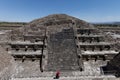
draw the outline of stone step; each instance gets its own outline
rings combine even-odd
[[[80,77],[93,76],[105,76],[98,73],[94,72],[96,73],[92,72],[94,73],[90,72],[85,72],[87,71],[82,72],[76,71],[72,71],[74,72],[60,72],[60,76],[63,77]],[[56,73],[57,72],[42,72],[44,73],[39,73],[36,75],[32,74],[34,75],[27,75],[23,74],[25,75],[19,75],[13,77],[17,78],[21,78],[34,77],[44,77],[42,78],[47,77],[54,77]],[[113,75],[112,74],[112,76],[113,76]]]
[[[117,78],[113,76],[81,76],[79,77],[61,77],[57,80],[120,80],[120,78]],[[54,77],[34,77],[32,78],[13,78],[10,80],[55,80]]]

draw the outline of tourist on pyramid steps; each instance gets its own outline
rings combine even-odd
[[[59,79],[60,75],[60,72],[58,71],[57,70],[56,75],[54,78],[55,79]]]

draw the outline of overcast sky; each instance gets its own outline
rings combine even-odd
[[[120,0],[0,0],[0,21],[24,22],[28,22],[34,20],[32,19],[40,18],[46,16],[50,14],[58,14],[62,13],[70,15],[86,21],[89,22],[105,22],[120,21]]]

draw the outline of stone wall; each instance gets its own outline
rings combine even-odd
[[[120,63],[119,65],[120,57],[120,53],[118,54],[112,59],[107,63],[108,64],[102,67],[102,68],[105,75],[107,74],[111,74],[117,76],[115,77],[120,77]]]

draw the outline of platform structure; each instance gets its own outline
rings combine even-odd
[[[43,21],[43,23],[31,24],[27,26],[29,27],[25,27],[24,31],[26,31],[19,37],[22,37],[20,41],[14,41],[12,38],[11,41],[7,44],[10,46],[10,50],[8,50],[8,53],[12,55],[16,61],[16,73],[14,73],[14,77],[18,78],[35,77],[54,77],[54,73],[57,71],[60,71],[62,76],[63,77],[67,76],[68,77],[72,77],[70,76],[77,77],[83,76],[85,77],[89,76],[93,77],[98,76],[96,77],[102,76],[105,74],[101,72],[104,71],[100,68],[108,63],[107,62],[111,60],[118,53],[114,48],[114,43],[106,40],[106,35],[96,28],[88,23],[82,24],[85,22],[75,20],[67,19],[68,21],[64,22],[64,20],[61,24],[61,20],[55,18],[53,21]],[[47,24],[44,23],[47,22]],[[55,22],[57,21],[58,23]]]
[[[77,29],[76,27],[76,34],[75,38],[76,40],[77,48],[80,48],[81,52],[81,55],[80,55],[83,60],[88,60],[86,61],[91,60],[96,60],[94,61],[99,60],[109,60],[113,59],[113,57],[117,54],[118,54],[117,50],[116,52],[114,48],[114,43],[110,43],[108,40],[106,43],[105,37],[106,36],[97,29],[95,28],[82,28],[78,27]]]
[[[10,46],[10,50],[7,52],[10,54],[15,58],[15,60],[19,59],[19,60],[34,59],[34,60],[42,58],[43,53],[46,51],[45,36],[40,36],[32,34],[34,35],[26,35],[26,34],[22,37],[24,37],[24,40],[16,41],[9,41],[8,44]]]

